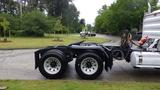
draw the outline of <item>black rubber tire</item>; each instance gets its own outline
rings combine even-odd
[[[58,79],[62,78],[62,77],[64,74],[66,70],[68,63],[67,61],[66,63],[65,56],[61,51],[50,51],[52,52],[47,52],[42,56],[40,66],[39,65],[39,70],[42,75],[48,79]],[[47,58],[49,58],[50,57],[54,57],[58,58],[59,62],[60,60],[61,65],[61,69],[58,73],[54,74],[50,74],[46,71],[45,71],[44,67],[44,63]]]
[[[94,80],[95,79],[102,73],[103,69],[103,62],[101,58],[97,55],[93,53],[88,52],[90,53],[85,53],[79,56],[76,61],[75,66],[76,71],[77,73],[80,77],[80,78],[88,80]],[[80,67],[82,61],[86,58],[88,57],[91,57],[95,59],[96,60],[98,64],[98,68],[96,72],[94,74],[90,75],[85,74],[81,69],[81,65]]]

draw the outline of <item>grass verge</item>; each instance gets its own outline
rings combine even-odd
[[[13,81],[0,81],[0,86],[6,86],[9,88],[6,90],[160,90],[160,83],[146,82],[108,82],[92,81],[70,81],[58,80],[54,80],[50,81],[52,80],[36,81],[17,81],[11,80]]]
[[[81,38],[80,36],[72,35],[60,35],[56,37],[61,37],[59,38],[63,40],[61,41],[54,41],[54,38],[52,37],[36,38],[31,38],[21,37],[13,38],[15,37],[8,39],[12,41],[10,42],[0,42],[0,49],[6,49],[10,48],[8,49],[17,48],[40,48],[48,46],[61,45],[67,45],[71,43],[80,41],[84,40],[88,42],[92,42],[101,43],[109,41],[103,38],[89,37],[85,39]]]

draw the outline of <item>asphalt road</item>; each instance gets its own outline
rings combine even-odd
[[[34,65],[35,64],[34,59],[34,52],[38,49],[30,49],[26,50],[0,50],[0,80],[47,80],[40,74],[39,70],[35,70]],[[156,69],[133,69],[130,64],[124,61],[114,61],[114,64],[112,70],[107,72],[106,73],[105,69],[99,78],[97,78],[97,80],[104,81],[143,81],[147,82],[150,81],[159,82],[160,80],[160,70]],[[69,65],[69,66],[64,76],[65,77],[61,79],[63,80],[81,80],[76,73],[74,66],[75,60],[73,60]]]

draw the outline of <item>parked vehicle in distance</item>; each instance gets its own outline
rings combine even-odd
[[[94,32],[89,31],[87,35],[90,36],[96,36],[96,33]]]
[[[81,37],[85,35],[91,37],[96,36],[96,33],[95,32],[87,31],[88,32],[83,31],[79,33],[81,34],[80,35]]]

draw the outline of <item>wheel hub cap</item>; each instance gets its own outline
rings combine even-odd
[[[52,74],[57,74],[61,69],[61,63],[58,58],[54,57],[51,57],[47,58],[44,62],[44,68],[47,73]]]
[[[91,57],[86,57],[88,58],[83,59],[81,63],[81,66],[80,66],[83,73],[88,74],[86,75],[91,75],[95,73],[96,73],[96,72],[98,69],[98,62],[96,61],[97,60]]]
[[[87,62],[86,65],[87,68],[91,68],[92,67],[92,63],[91,62]]]
[[[52,61],[50,65],[53,69],[54,68],[58,65],[57,64],[54,60],[53,63]]]

